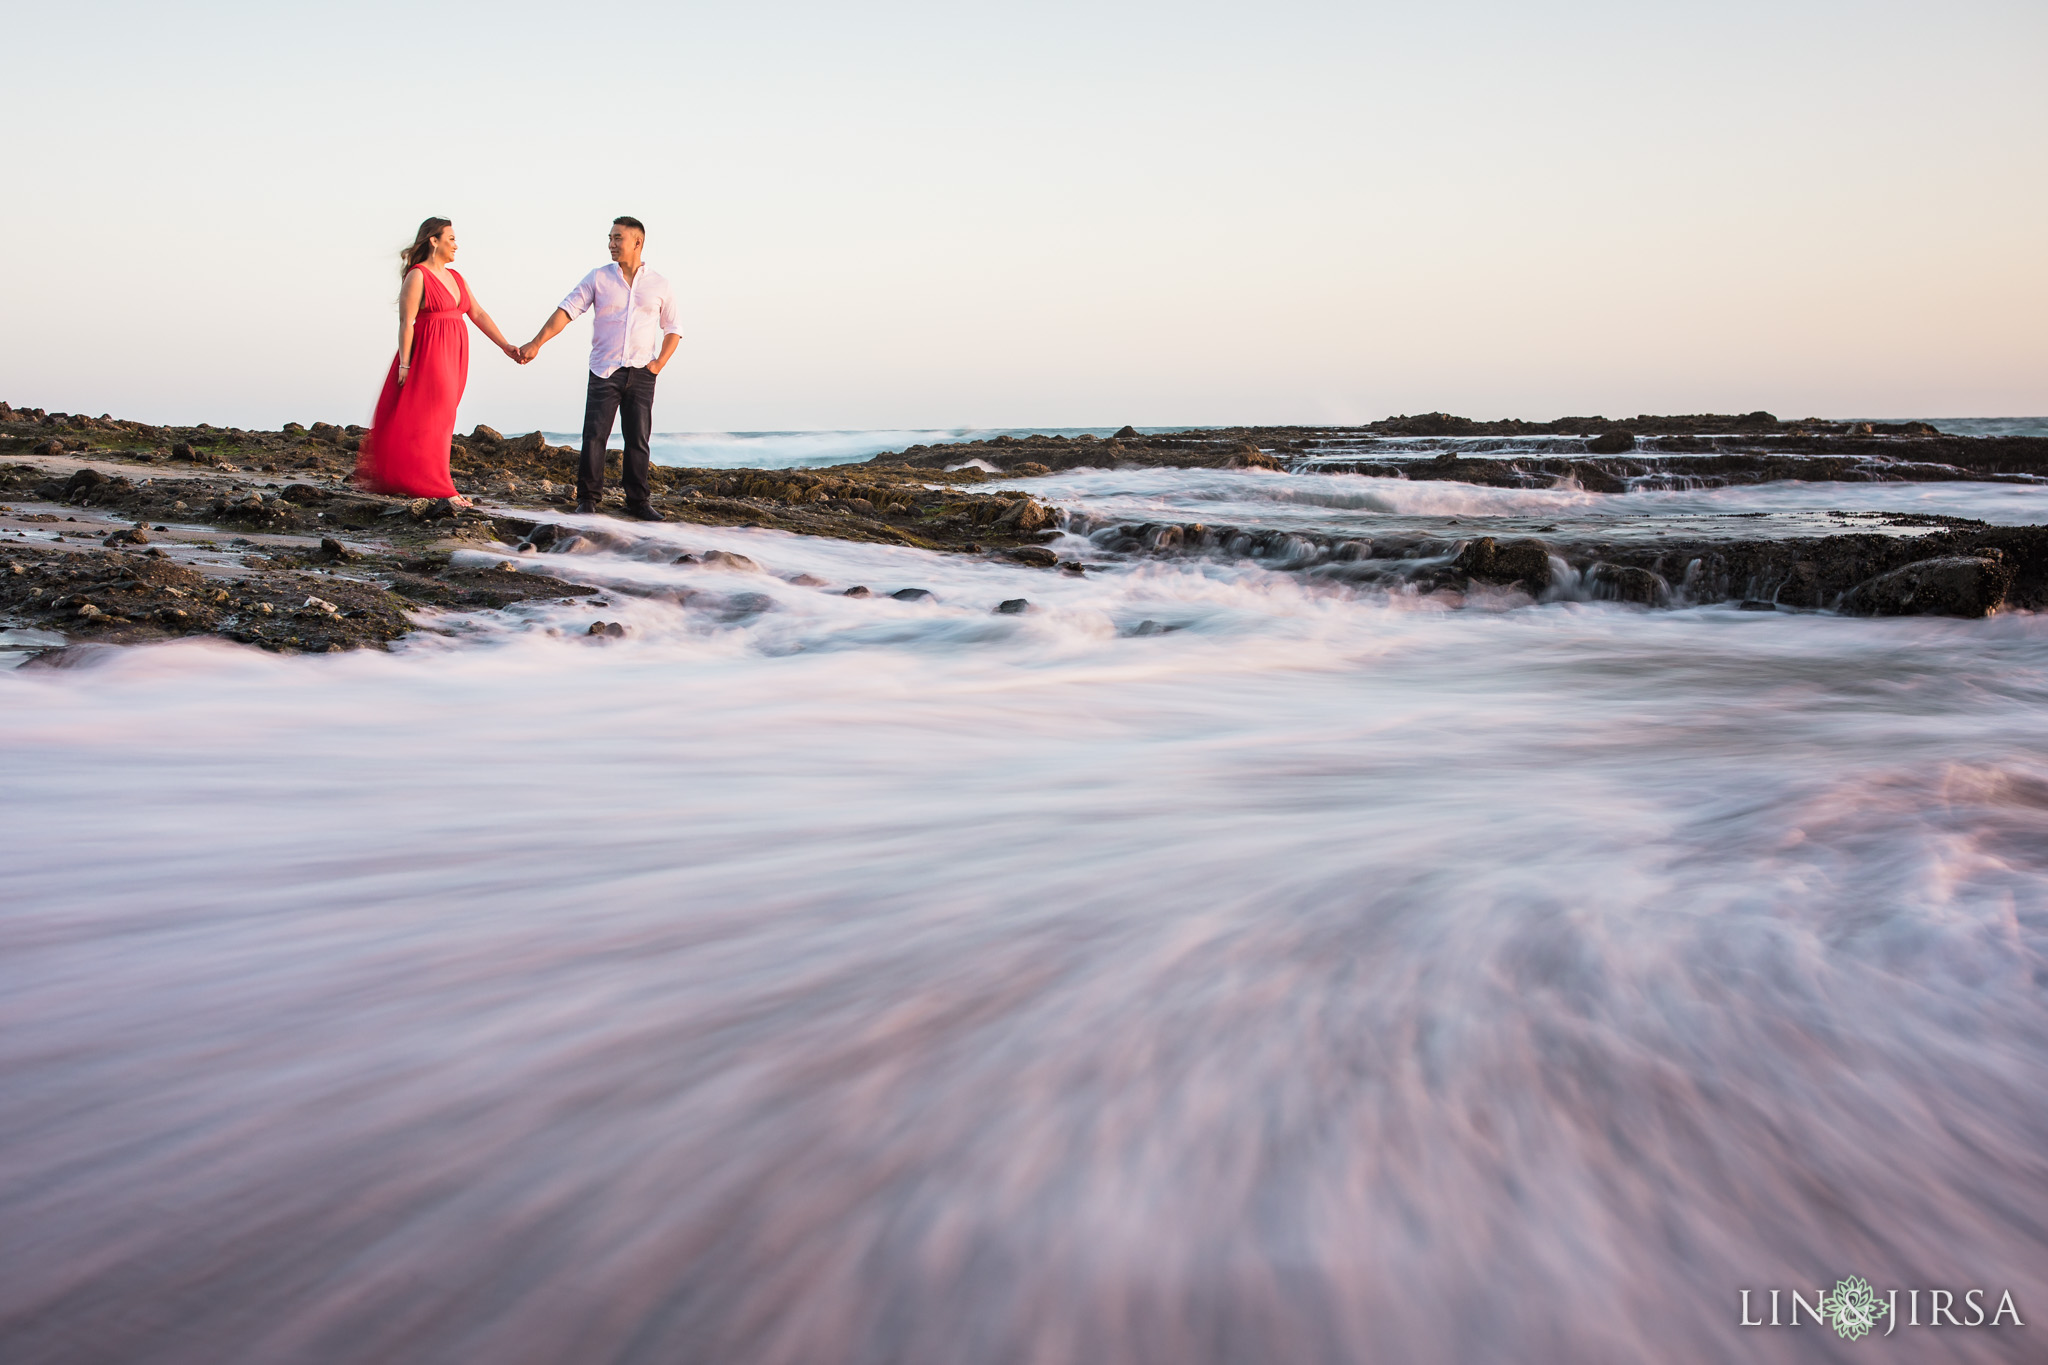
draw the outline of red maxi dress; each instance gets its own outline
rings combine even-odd
[[[357,483],[372,492],[410,497],[457,497],[450,471],[450,450],[457,409],[466,385],[469,346],[466,318],[472,302],[464,279],[450,267],[461,293],[455,298],[432,272],[422,269],[424,287],[415,323],[407,383],[399,387],[395,354],[376,406],[370,431],[362,443],[356,475]]]

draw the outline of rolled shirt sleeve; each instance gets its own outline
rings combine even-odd
[[[659,317],[659,323],[662,333],[680,335],[679,312],[674,290],[664,281]]]
[[[586,275],[570,293],[557,306],[572,320],[590,308],[596,296],[598,272],[594,270]]]

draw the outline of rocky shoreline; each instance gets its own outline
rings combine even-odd
[[[464,509],[444,500],[388,498],[359,491],[350,481],[363,431],[319,422],[266,432],[208,426],[176,427],[0,406],[0,629],[61,637],[61,645],[138,643],[205,634],[281,652],[324,652],[385,645],[420,626],[423,612],[501,607],[521,600],[590,596],[596,589],[525,569],[513,572],[456,566],[451,559],[460,549],[547,550],[568,544],[549,519],[573,507],[574,450],[548,444],[539,432],[511,440],[485,426],[455,440],[451,462],[458,487],[482,505]],[[857,541],[1016,557],[1046,565],[1056,512],[1022,493],[976,493],[987,473],[851,466],[825,470],[700,470],[654,467],[654,502],[671,520],[714,526],[762,527]],[[603,510],[623,503],[613,488]],[[60,640],[40,642],[61,656]]]
[[[1780,481],[2048,481],[2048,437],[1957,437],[1925,424],[1782,422],[1758,412],[1747,416],[1638,417],[1621,424],[1591,417],[1540,424],[1513,422],[1478,423],[1437,413],[1355,427],[1238,427],[1141,434],[1128,426],[1114,436],[1001,436],[985,441],[910,448],[873,457],[869,465],[945,469],[977,461],[1010,478],[1087,467],[1257,468],[1455,481],[1506,487],[1548,487],[1567,479],[1594,493],[1648,487],[1710,487]]]
[[[1182,467],[1362,474],[1512,487],[1575,485],[1593,493],[1780,480],[2048,482],[2048,439],[1949,436],[1923,424],[1788,422],[1759,414],[1486,424],[1434,413],[1352,428],[1265,427],[1092,437],[1036,436],[907,449],[828,469],[653,469],[655,504],[669,519],[985,555],[1078,572],[1044,544],[1064,530],[1087,536],[1099,557],[1222,555],[1354,584],[1445,594],[1492,588],[1538,595],[1573,582],[1582,595],[1657,606],[1737,600],[1760,607],[1969,617],[2048,606],[2048,527],[1999,528],[1953,518],[1918,518],[1919,535],[1861,533],[1790,539],[1668,539],[1653,545],[1595,538],[1331,537],[1253,527],[1099,523],[1066,514],[1015,488],[978,491],[976,484],[1087,467]],[[130,644],[204,634],[285,653],[382,647],[449,611],[500,608],[522,600],[588,598],[598,589],[520,565],[458,566],[460,549],[548,554],[580,538],[552,520],[571,507],[575,452],[535,433],[512,439],[481,425],[453,443],[452,470],[477,507],[367,495],[349,484],[362,430],[319,423],[264,432],[207,426],[172,427],[0,406],[0,627],[60,661],[71,644]]]
[[[2048,609],[2048,526],[1995,527],[1955,518],[1911,520],[1946,523],[1924,535],[1856,533],[1819,537],[1736,539],[1669,537],[1654,544],[1593,538],[1393,536],[1369,540],[1219,525],[1072,521],[1067,529],[1084,534],[1107,554],[1246,559],[1313,578],[1396,591],[1458,595],[1505,589],[1535,598],[1557,587],[1585,598],[1660,607],[1738,602],[1750,610],[1832,611],[1865,616],[1934,615],[1979,618],[2001,611]]]

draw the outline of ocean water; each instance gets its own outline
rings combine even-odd
[[[589,520],[585,553],[514,558],[602,586],[598,600],[442,616],[392,653],[288,658],[193,642],[0,673],[0,817],[8,834],[0,944],[0,1355],[9,1362],[1156,1362],[2038,1360],[2048,1304],[2048,621],[1883,620],[1368,592],[1223,558],[1113,561],[1082,576],[771,532]],[[1802,486],[1615,497],[1190,471],[1034,480],[1055,502],[1216,518],[1629,516],[1639,500],[1674,517],[1861,507],[2029,514],[2010,487]],[[1740,1290],[1825,1290],[1850,1274],[1886,1287],[2010,1290],[2025,1328],[1901,1328],[1886,1342],[1740,1325]],[[712,548],[751,556],[758,573],[671,562]]]
[[[817,467],[862,460],[915,445],[938,445],[985,440],[1004,435],[1022,437],[1030,434],[1109,437],[1117,427],[1114,427],[867,429],[771,432],[674,432],[653,434],[650,441],[653,462],[676,467],[735,468]],[[2023,418],[1928,419],[1945,432],[1973,436],[2048,435],[2048,417]],[[1584,447],[1580,438],[1519,438],[1478,442],[1486,448],[1538,453],[1554,448],[1575,453]],[[1386,446],[1410,445],[1419,450],[1471,445],[1475,442],[1416,441],[1381,443]],[[580,431],[544,432],[551,443],[575,447],[581,443]],[[1191,429],[1184,427],[1137,427],[1144,434]],[[623,449],[623,432],[614,430],[609,448]]]
[[[1074,436],[1084,434],[1107,438],[1120,427],[990,428],[957,427],[932,429],[878,429],[766,432],[654,433],[650,438],[651,459],[657,464],[689,468],[767,468],[818,467],[866,460],[878,454],[902,450],[913,445],[941,445],[986,440],[1003,435],[1023,436],[1033,434]],[[581,432],[544,432],[552,444],[580,447]],[[623,449],[623,433],[615,429],[608,448]],[[1146,433],[1170,428],[1138,428]]]

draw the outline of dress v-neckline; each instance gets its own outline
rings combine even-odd
[[[426,276],[442,287],[445,293],[454,300],[456,310],[460,310],[462,306],[462,291],[459,280],[453,289],[447,282],[442,280],[431,267],[422,265],[421,269]],[[452,268],[448,268],[448,273],[453,276]]]

